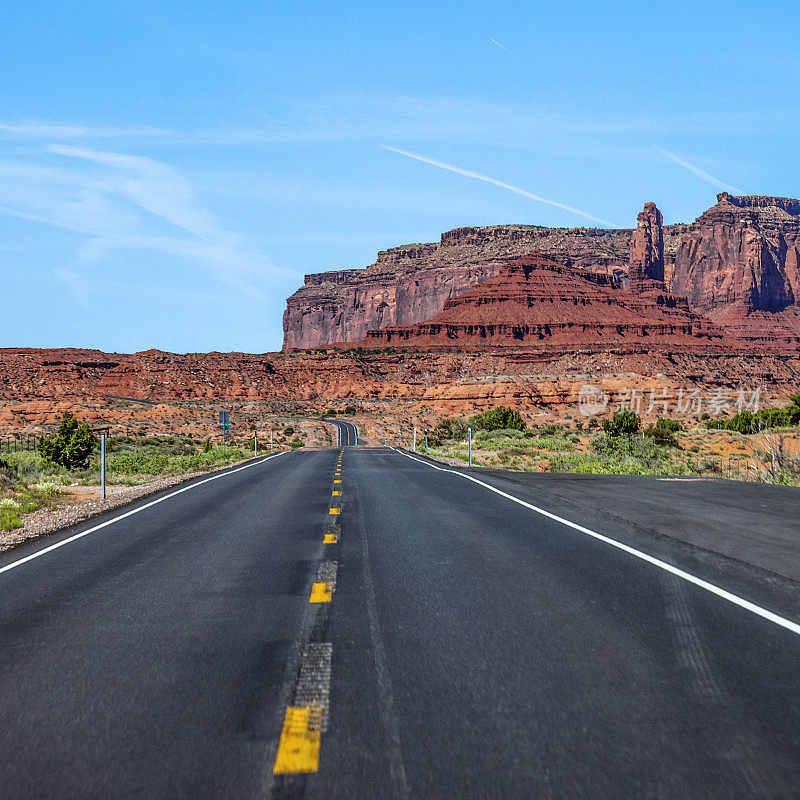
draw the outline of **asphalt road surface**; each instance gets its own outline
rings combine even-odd
[[[330,420],[329,418],[328,422],[336,426],[338,443],[339,447],[348,446],[354,446],[359,444],[359,434],[357,424],[341,420]]]
[[[622,482],[593,476],[587,498],[609,481],[603,508],[573,501],[583,490],[575,482],[567,500],[537,477],[452,469],[388,448],[342,448],[281,454],[187,484],[0,556],[0,795],[4,798],[615,798],[800,798],[800,633],[793,580],[690,544],[681,530],[648,537],[646,524],[616,527],[606,509],[660,493],[665,509],[675,504],[679,528],[692,518],[740,527],[735,484],[660,482]],[[792,519],[800,491],[770,495],[770,509],[748,511],[754,537],[769,535],[773,518]],[[709,499],[720,484],[729,488],[724,512]]]

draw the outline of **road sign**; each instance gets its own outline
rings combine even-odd
[[[230,430],[229,411],[219,411],[219,423],[220,427],[223,432],[224,436],[224,442],[227,443],[227,435]]]

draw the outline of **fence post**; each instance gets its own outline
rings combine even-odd
[[[106,499],[106,434],[102,434],[101,437],[101,498]]]

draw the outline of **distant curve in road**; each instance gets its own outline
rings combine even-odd
[[[358,426],[352,422],[330,418],[326,418],[325,421],[334,425],[337,430],[337,443],[339,447],[354,446],[360,444],[359,437]]]

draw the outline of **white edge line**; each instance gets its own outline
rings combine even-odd
[[[674,566],[637,549],[540,508],[492,486],[472,476],[450,469],[437,466],[392,447],[399,454],[439,471],[446,472],[476,483],[503,497],[546,517],[628,553],[734,604],[739,606],[800,636],[800,624],[796,623]]]
[[[171,498],[209,482],[264,463],[270,460],[291,451],[284,451],[247,464],[237,468],[220,473],[184,487],[88,529],[67,538],[0,568],[0,573],[3,573],[99,530],[151,507]]]

